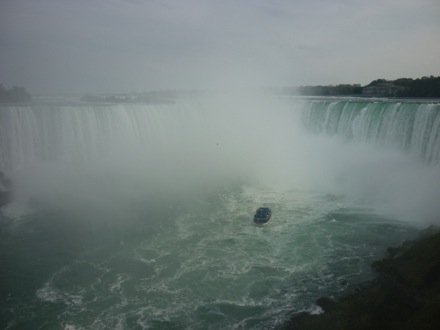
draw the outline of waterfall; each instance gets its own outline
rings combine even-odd
[[[395,147],[406,152],[416,155],[429,163],[438,163],[440,159],[440,103],[389,101],[375,101],[371,102],[343,100],[331,101],[326,101],[310,101],[304,103],[302,113],[303,124],[311,131],[317,134],[341,135],[348,139],[353,140],[371,142],[375,144]]]
[[[238,157],[243,154],[243,149],[256,152],[262,146],[272,150],[282,143],[288,145],[288,131],[294,130],[293,116],[300,110],[302,126],[314,133],[341,136],[350,140],[361,141],[397,149],[418,157],[429,163],[438,163],[440,159],[440,104],[429,102],[380,101],[362,101],[350,99],[294,100],[288,100],[294,105],[287,111],[278,109],[272,105],[257,106],[230,103],[216,106],[195,100],[178,100],[173,104],[37,104],[0,107],[0,169],[9,171],[37,162],[85,163],[100,159],[111,161],[125,157],[137,157],[149,161],[153,158],[173,162],[177,161],[169,155],[183,154],[196,156],[211,151],[223,141],[231,145],[239,145],[231,156]],[[268,143],[269,137],[277,139],[276,143]]]
[[[370,206],[381,204],[408,215],[411,210],[428,214],[424,217],[431,221],[439,211],[437,205],[440,153],[440,103],[388,100],[275,98],[245,95],[238,97],[183,97],[170,104],[112,103],[35,103],[28,105],[0,105],[0,169],[15,182],[25,199],[29,195],[76,195],[83,197],[85,191],[99,190],[95,195],[106,193],[115,189],[128,195],[139,194],[132,189],[147,189],[153,193],[186,195],[188,191],[197,191],[230,183],[244,182],[252,184],[270,185],[279,189],[311,189],[353,197]]]
[[[99,177],[107,181],[122,177],[126,188],[136,184],[147,186],[152,190],[165,189],[180,189],[178,193],[195,188],[241,181],[257,172],[254,167],[266,168],[273,157],[261,157],[261,151],[272,152],[274,144],[281,145],[280,140],[285,138],[285,129],[280,130],[279,122],[284,121],[287,129],[292,121],[286,121],[283,113],[275,105],[273,113],[268,111],[271,107],[262,105],[274,102],[238,97],[233,99],[206,97],[182,98],[173,103],[161,104],[135,103],[118,103],[49,102],[24,105],[1,105],[0,110],[0,169],[24,186],[21,190],[27,194],[32,188],[40,194],[43,186],[49,191],[72,190],[81,180],[81,187],[75,191],[82,191],[92,182],[86,178]],[[271,135],[261,134],[261,129]],[[29,181],[34,182],[29,189]]]
[[[192,114],[198,110],[185,111],[185,116],[172,105],[88,104],[64,105],[36,105],[25,106],[7,106],[1,108],[0,117],[0,168],[10,169],[23,166],[38,161],[48,162],[53,161],[70,163],[87,162],[102,157],[108,157],[127,150],[149,153],[153,145],[162,144],[165,148],[166,141],[170,141],[170,137],[182,132],[182,127],[188,126],[188,122],[195,118]],[[119,153],[118,157],[124,156]]]

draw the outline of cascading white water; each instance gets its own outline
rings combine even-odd
[[[4,263],[5,281],[0,287],[6,298],[4,320],[0,324],[4,328],[49,327],[71,329],[160,329],[164,328],[201,329],[213,328],[264,329],[276,327],[294,312],[305,310],[320,312],[314,301],[321,296],[338,294],[373,276],[368,264],[383,255],[386,248],[414,235],[414,224],[438,222],[440,188],[438,158],[438,104],[341,100],[221,96],[176,99],[174,104],[34,104],[27,106],[1,106],[0,111],[0,168],[13,178],[16,199],[25,203],[32,196],[39,200],[31,214],[12,219],[4,209],[0,209],[0,228],[3,236],[0,260]],[[253,227],[251,221],[253,211],[264,204],[273,209],[272,222],[265,228]],[[24,270],[31,275],[16,284]]]
[[[422,223],[438,223],[440,211],[436,200],[440,193],[439,185],[440,181],[440,103],[431,101],[375,100],[370,101],[354,99],[328,100],[305,101],[302,112],[302,124],[311,132],[322,135],[326,139],[339,139],[338,146],[344,145],[334,157],[339,158],[335,165],[337,176],[341,179],[333,185],[341,185],[343,194],[361,195],[367,204],[378,206],[385,212],[389,212],[401,219]]]
[[[22,190],[52,190],[54,185],[44,188],[48,182],[59,181],[58,187],[72,187],[79,177],[94,176],[98,173],[113,177],[124,175],[127,187],[141,181],[157,188],[179,186],[181,191],[190,187],[212,185],[233,180],[248,180],[306,189],[319,187],[329,192],[360,196],[370,204],[394,204],[397,209],[406,204],[418,210],[416,203],[428,213],[427,218],[433,218],[437,209],[432,207],[440,157],[440,104],[433,102],[343,99],[277,99],[268,97],[218,95],[214,97],[181,98],[170,104],[53,104],[49,103],[24,106],[2,106],[0,114],[0,169],[9,173],[25,185]],[[416,191],[404,199],[402,191]],[[34,181],[32,189],[25,181]],[[308,135],[303,129],[315,135]]]
[[[303,117],[304,124],[315,133],[325,133],[330,135],[339,134],[349,139],[368,142],[395,147],[414,154],[430,163],[438,163],[440,159],[440,103],[427,102],[383,101],[348,101],[344,100],[332,101],[324,101],[311,101],[304,104]]]
[[[427,162],[432,168],[440,161],[440,104],[426,102],[335,100],[322,99],[308,100],[288,99],[276,100],[265,97],[218,97],[182,98],[171,104],[37,104],[26,106],[3,106],[0,113],[0,169],[22,178],[29,173],[35,178],[37,172],[46,182],[51,181],[50,176],[69,176],[87,171],[115,174],[132,173],[134,181],[144,177],[158,185],[164,182],[190,185],[198,181],[211,182],[252,176],[252,180],[260,180],[304,186],[329,185],[339,190],[343,185],[334,178],[354,176],[347,185],[364,185],[359,179],[366,173],[374,172],[373,179],[388,171],[387,166],[401,167],[409,163],[396,158],[395,162],[383,162],[384,154],[405,157],[404,153]],[[346,138],[346,143],[332,139],[312,137],[302,133],[298,123],[312,133]],[[383,148],[378,150],[359,143],[367,143]],[[363,167],[379,161],[368,169]],[[43,182],[36,183],[42,190]],[[343,175],[346,168],[350,172]]]

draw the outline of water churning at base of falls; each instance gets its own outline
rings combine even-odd
[[[0,210],[1,326],[8,329],[37,328],[85,329],[268,329],[276,327],[294,313],[305,310],[318,313],[320,309],[314,302],[321,296],[336,296],[373,277],[369,263],[384,256],[386,248],[413,237],[420,226],[438,222],[440,119],[440,103],[391,100],[329,99],[226,96],[181,97],[168,104],[112,104],[52,102],[0,107],[0,169],[13,181],[14,201]],[[260,206],[269,206],[273,213],[271,221],[265,228],[252,226],[252,213]]]

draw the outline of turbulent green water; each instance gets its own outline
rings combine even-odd
[[[359,283],[373,277],[369,263],[385,255],[386,248],[414,236],[422,220],[431,221],[437,209],[434,202],[439,173],[437,164],[426,164],[426,157],[415,160],[405,148],[377,144],[359,139],[342,140],[336,136],[310,134],[300,127],[318,127],[325,119],[309,119],[318,114],[317,105],[326,113],[331,106],[301,100],[263,101],[264,107],[254,107],[263,102],[187,101],[171,105],[43,105],[1,109],[2,125],[9,124],[0,134],[2,148],[2,167],[16,184],[16,200],[0,211],[0,265],[1,327],[9,329],[269,329],[278,326],[293,313],[304,310],[319,312],[314,300],[324,295],[337,295],[351,290]],[[253,210],[262,205],[272,207],[273,215],[269,225],[261,227],[252,226]],[[406,205],[414,211],[409,220],[400,216]]]
[[[120,224],[107,224],[104,219],[83,219],[81,214],[49,214],[25,217],[19,223],[3,224],[2,235],[1,263],[8,266],[2,270],[2,290],[6,299],[1,318],[12,328],[71,328],[106,329],[112,328],[131,329],[142,328],[203,329],[248,328],[263,329],[273,327],[294,311],[315,309],[314,300],[323,295],[335,295],[370,277],[369,263],[382,256],[386,247],[400,242],[414,233],[413,229],[365,210],[344,207],[337,196],[316,194],[298,191],[277,192],[252,187],[232,188],[176,210],[150,210],[138,205],[120,211]],[[269,226],[260,229],[251,224],[252,211],[262,203],[273,208],[274,214]]]

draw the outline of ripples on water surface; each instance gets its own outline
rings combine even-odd
[[[200,197],[196,202],[159,206],[146,206],[140,201],[132,201],[113,214],[96,213],[85,209],[65,214],[64,210],[48,213],[41,211],[13,221],[3,215],[1,264],[9,263],[11,268],[3,271],[5,278],[2,290],[7,291],[6,311],[2,313],[10,328],[32,328],[106,329],[228,329],[272,329],[295,311],[306,310],[319,311],[313,302],[322,295],[336,295],[371,277],[370,262],[382,256],[386,248],[414,235],[415,229],[377,215],[371,210],[345,205],[342,197],[294,190],[277,192],[265,187],[242,186],[225,188],[221,191]],[[253,226],[251,222],[253,211],[262,204],[273,208],[273,216],[268,226],[262,228]]]
[[[404,221],[420,225],[438,221],[440,185],[439,179],[440,111],[438,102],[409,102],[397,100],[318,98],[314,99],[276,98],[264,96],[206,96],[177,99],[167,104],[95,104],[63,102],[2,106],[0,113],[0,169],[13,178],[16,201],[0,212],[0,327],[14,329],[266,329],[275,328],[293,313],[303,310],[320,311],[314,303],[320,296],[341,294],[372,277],[371,262],[384,256],[386,248],[415,236],[416,229]],[[274,212],[269,225],[260,229],[252,225],[253,211],[260,206],[270,206]],[[23,210],[23,203],[35,197],[30,208]]]

